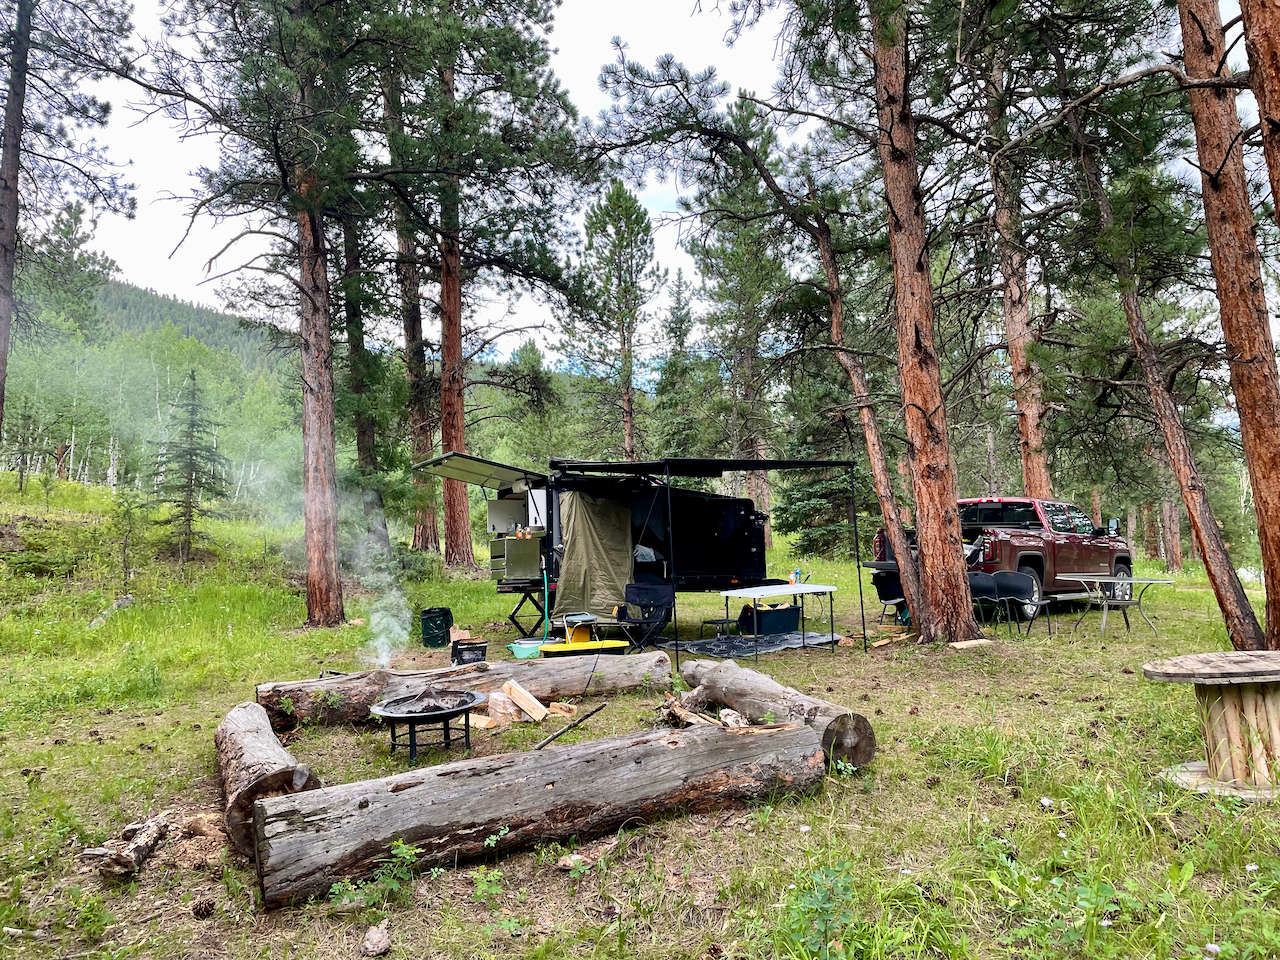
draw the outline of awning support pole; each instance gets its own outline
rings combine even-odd
[[[858,587],[859,605],[864,653],[868,651],[861,571],[860,539],[858,529],[858,510],[856,468],[851,463],[849,472],[852,507],[851,515],[852,519],[855,550],[855,574]]]
[[[670,463],[665,465],[665,479],[668,516],[667,522],[669,558],[673,591],[672,617],[675,645],[675,673],[679,672],[680,645],[678,627],[678,606],[676,594],[677,573],[675,543],[674,520],[672,510]]]

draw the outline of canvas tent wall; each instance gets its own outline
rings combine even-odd
[[[564,491],[559,494],[559,512],[563,551],[555,600],[556,614],[584,611],[601,616],[611,616],[614,606],[623,602],[626,585],[633,579],[632,517],[629,503],[595,496],[581,491]]]

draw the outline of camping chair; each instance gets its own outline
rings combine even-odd
[[[1048,633],[1052,637],[1052,626],[1049,611],[1050,600],[1035,596],[1035,580],[1029,575],[1011,571],[997,571],[993,576],[996,583],[997,591],[1011,621],[1015,621],[1014,610],[1015,606],[1035,607],[1034,613],[1027,618],[1028,636],[1035,620],[1043,609],[1045,614]],[[1017,630],[1021,635],[1021,628],[1018,624]]]
[[[625,602],[613,607],[613,616],[618,626],[635,648],[640,649],[655,642],[670,619],[675,601],[675,592],[673,584],[627,584],[624,593]]]
[[[872,577],[872,583],[876,591],[878,600],[883,606],[877,623],[882,624],[890,609],[894,610],[895,621],[897,617],[897,609],[900,605],[905,603],[901,583],[897,573],[885,571],[876,571]]]
[[[998,619],[999,613],[1004,607],[994,577],[990,574],[979,572],[968,572],[968,578],[972,602],[979,615],[980,622],[987,626],[988,622],[986,613],[989,609]]]

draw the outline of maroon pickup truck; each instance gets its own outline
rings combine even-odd
[[[1071,573],[1132,577],[1132,553],[1129,544],[1118,534],[1119,520],[1111,520],[1106,527],[1095,526],[1087,513],[1072,504],[1054,501],[1010,497],[1006,498],[971,498],[957,501],[970,570],[992,573],[999,570],[1018,571],[1032,576],[1037,583],[1036,596],[1082,593],[1082,583],[1066,578]],[[884,565],[893,560],[891,548],[882,528],[874,537],[873,548],[874,559]],[[1126,597],[1130,589],[1127,584],[1114,587],[1117,596]],[[909,532],[914,544],[914,531]]]

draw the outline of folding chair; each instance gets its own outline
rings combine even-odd
[[[882,625],[889,610],[893,608],[895,621],[897,617],[897,608],[905,602],[901,585],[900,579],[897,573],[886,571],[876,571],[872,576],[872,582],[877,594],[877,598],[882,605],[882,609],[877,622]]]
[[[1029,575],[1011,571],[997,571],[993,576],[996,583],[997,591],[1011,621],[1018,624],[1017,629],[1021,636],[1020,620],[1026,619],[1029,636],[1031,627],[1043,609],[1049,636],[1052,636],[1052,623],[1049,611],[1050,601],[1037,594],[1035,580]],[[1025,615],[1027,607],[1035,607],[1030,616]],[[1018,606],[1022,608],[1021,614],[1015,618],[1015,610]]]
[[[656,642],[671,617],[675,601],[675,592],[673,584],[627,584],[624,593],[625,603],[613,607],[613,616],[617,625],[636,649],[641,649]]]

